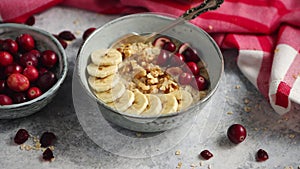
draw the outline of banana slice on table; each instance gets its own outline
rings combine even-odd
[[[134,102],[133,102],[132,106],[131,106],[124,112],[131,114],[137,114],[137,115],[142,113],[146,108],[148,104],[148,100],[146,96],[137,89],[134,89],[133,92],[135,96],[134,98]]]
[[[109,75],[108,77],[103,78],[99,78],[92,76],[91,75],[88,79],[89,84],[91,87],[93,89],[98,92],[103,92],[108,90],[112,88],[120,81],[120,77],[118,75],[114,74],[113,75]]]
[[[96,91],[94,92],[97,97],[98,98],[104,102],[105,103],[113,102],[114,101],[121,97],[124,93],[126,89],[124,85],[120,82],[116,84],[117,85],[112,88],[112,89],[102,92],[96,92]]]
[[[151,94],[146,94],[146,96],[148,100],[149,103],[148,104],[146,108],[141,114],[142,115],[159,115],[162,109],[162,103],[159,97],[155,95]]]
[[[133,92],[129,90],[126,90],[122,96],[113,102],[108,103],[107,105],[113,108],[114,108],[119,111],[124,112],[126,110],[133,104],[135,96]]]
[[[114,49],[99,49],[92,52],[91,57],[92,62],[96,65],[117,65],[122,62],[122,55],[118,50]]]
[[[88,74],[96,77],[103,78],[104,78],[117,72],[118,70],[118,69],[117,65],[105,66],[98,66],[92,63],[93,64],[89,64],[87,67]]]
[[[187,91],[183,90],[177,90],[177,91],[170,93],[170,94],[175,96],[177,100],[178,104],[177,112],[178,111],[183,110],[190,106],[193,102],[193,98],[191,94]]]
[[[177,111],[178,107],[178,103],[176,97],[174,95],[168,94],[160,94],[162,95],[158,95],[158,96],[160,99],[162,103],[162,107],[161,114],[169,114]]]

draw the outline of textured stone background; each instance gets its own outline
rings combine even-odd
[[[134,154],[143,146],[150,149],[149,145],[117,145],[121,141],[108,135],[112,141],[109,146],[113,151],[109,152],[92,141],[83,130],[77,118],[72,99],[72,77],[75,58],[82,41],[81,36],[84,30],[89,27],[98,27],[119,16],[108,16],[62,7],[56,7],[36,16],[36,22],[35,26],[55,34],[63,30],[70,30],[76,33],[77,39],[70,44],[66,50],[70,65],[68,75],[59,93],[49,105],[39,112],[29,117],[13,120],[0,120],[0,168],[7,169],[38,169],[43,168],[48,169],[121,169],[125,168],[134,169],[175,169],[180,161],[183,169],[198,168],[227,169],[274,168],[283,169],[289,167],[297,168],[300,164],[300,106],[293,107],[294,112],[280,117],[272,110],[267,102],[241,73],[235,63],[236,51],[224,51],[225,67],[225,75],[222,80],[220,88],[212,99],[200,113],[197,118],[184,126],[168,133],[168,139],[177,141],[171,142],[167,149],[163,149],[158,145],[156,149],[157,153],[151,154],[144,158],[132,157],[126,157],[126,154]],[[59,139],[55,145],[54,153],[56,160],[51,163],[41,161],[41,151],[28,151],[22,150],[13,143],[12,139],[19,128],[25,128],[33,135],[40,135],[45,131],[53,131]],[[231,144],[226,137],[226,130],[232,123],[241,123],[247,128],[248,134],[246,141],[236,146]],[[121,134],[133,138],[146,137],[150,139],[156,135],[144,134],[137,136],[135,132],[131,132],[110,124],[111,127]],[[261,147],[269,153],[269,160],[260,163],[255,161],[255,153]],[[200,159],[197,155],[204,149],[208,149],[214,154],[213,158],[207,161]],[[246,106],[252,109],[249,113],[244,110]],[[174,155],[177,150],[181,151],[181,155]],[[244,103],[245,98],[249,100],[248,104]],[[122,147],[122,151],[118,151],[118,147]]]

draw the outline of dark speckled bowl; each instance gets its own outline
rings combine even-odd
[[[85,42],[81,47],[78,54],[77,65],[77,73],[84,88],[89,95],[93,99],[98,103],[100,111],[107,120],[120,126],[131,130],[143,132],[154,132],[168,130],[179,126],[187,122],[195,117],[215,92],[217,88],[224,69],[223,57],[218,47],[212,38],[204,31],[198,27],[188,22],[186,22],[163,33],[168,36],[173,37],[183,42],[188,42],[200,52],[201,58],[208,66],[208,71],[210,78],[211,90],[206,97],[190,107],[189,109],[172,114],[155,117],[143,117],[136,115],[130,115],[119,112],[107,106],[96,98],[93,94],[88,84],[87,79],[88,76],[86,71],[86,67],[90,61],[90,54],[95,50],[102,48],[108,48],[116,39],[132,32],[141,33],[147,33],[155,31],[161,27],[173,21],[175,19],[168,16],[150,13],[144,13],[138,14],[129,15],[119,18],[108,23],[95,31]]]
[[[16,24],[9,23],[5,24],[0,24],[0,39],[11,38],[15,39],[19,35],[23,33],[27,33],[33,36],[36,41],[37,48],[42,51],[46,49],[50,49],[56,52],[59,58],[59,62],[58,67],[55,71],[58,80],[54,86],[53,86],[47,91],[40,96],[32,100],[23,103],[17,104],[0,106],[0,119],[11,119],[23,117],[30,115],[38,111],[48,104],[53,98],[62,84],[66,76],[67,72],[67,68],[68,66],[66,54],[64,49],[54,36],[47,32],[43,30],[34,27],[21,24]]]

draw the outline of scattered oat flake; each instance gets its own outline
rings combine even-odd
[[[248,113],[251,112],[251,107],[247,106],[245,106],[244,109],[244,111]]]
[[[244,101],[245,104],[247,104],[251,101],[249,99],[245,98]]]
[[[175,155],[180,155],[181,153],[180,149],[179,151],[178,149],[175,153]]]
[[[199,164],[201,166],[203,166],[203,161],[200,161]]]
[[[137,138],[138,137],[141,137],[143,135],[140,133],[136,133]]]
[[[240,89],[241,86],[240,85],[236,85],[235,88],[236,89]]]
[[[78,30],[74,32],[74,34],[79,35],[81,35],[82,32]]]
[[[232,115],[234,113],[230,111],[226,113],[229,115]]]
[[[74,20],[73,23],[73,24],[78,25],[79,23],[79,21],[78,20]]]
[[[177,167],[176,165],[176,169],[180,169],[182,166],[182,162],[178,162]]]
[[[295,134],[291,134],[290,133],[289,138],[294,139],[295,138]]]
[[[24,150],[25,149],[25,145],[23,144],[21,144],[20,147],[21,150]]]
[[[29,145],[25,145],[25,150],[29,151],[30,150],[33,148]]]
[[[256,131],[260,130],[258,128],[254,128],[255,132]]]

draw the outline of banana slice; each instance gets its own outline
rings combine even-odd
[[[92,76],[91,75],[88,79],[89,84],[93,90],[94,89],[97,92],[103,92],[108,90],[112,88],[120,81],[120,77],[118,75],[114,74],[112,75],[107,76],[109,77],[103,78],[99,78]]]
[[[123,112],[126,110],[133,104],[135,96],[133,92],[129,90],[126,90],[122,96],[120,98],[113,102],[106,104],[109,106],[116,109],[117,110]]]
[[[131,114],[141,114],[146,108],[148,104],[148,100],[146,96],[137,89],[134,89],[133,92],[135,96],[134,101],[132,105],[133,106],[131,106],[124,112]]]
[[[120,82],[116,84],[116,86],[111,89],[104,92],[96,92],[96,91],[94,92],[97,97],[98,98],[104,102],[105,103],[113,102],[114,101],[121,97],[124,93],[126,89],[125,88],[124,84],[123,84]]]
[[[91,58],[92,62],[96,65],[117,65],[122,62],[122,55],[118,50],[114,49],[99,49],[93,52],[92,51]]]
[[[87,67],[88,74],[96,77],[103,78],[104,78],[117,72],[118,71],[118,67],[116,65],[106,66],[98,66],[92,63],[91,65],[90,63]]]
[[[183,110],[190,106],[193,102],[193,98],[191,94],[191,93],[188,92],[184,90],[178,90],[176,91],[169,94],[171,94],[175,96],[177,100],[178,104],[177,112],[178,111]]]
[[[160,99],[162,103],[162,109],[160,113],[163,114],[169,114],[177,111],[178,107],[178,103],[176,97],[174,95],[168,94],[160,94],[162,95],[158,95],[158,96]]]
[[[149,103],[148,104],[146,108],[141,114],[142,115],[156,115],[160,114],[160,113],[162,109],[162,103],[159,97],[155,95],[151,94],[146,94],[146,98],[147,97]]]

